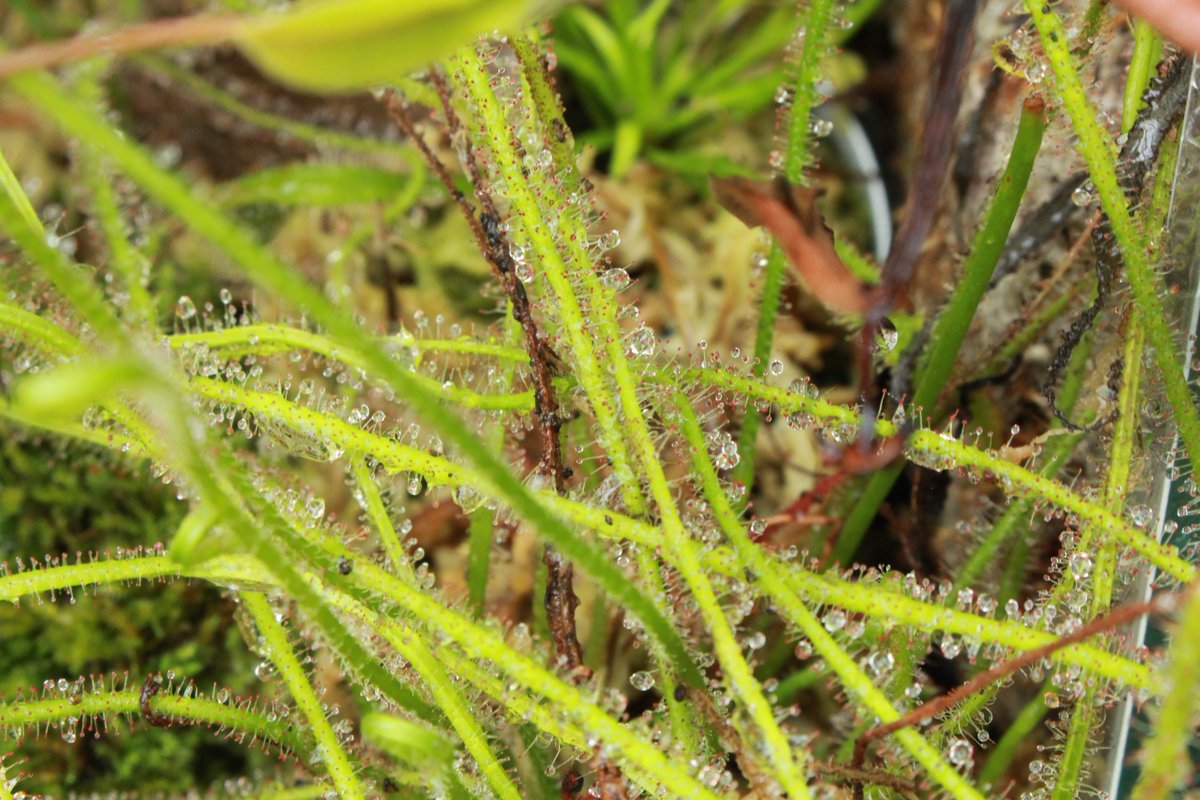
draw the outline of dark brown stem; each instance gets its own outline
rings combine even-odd
[[[935,218],[943,187],[955,158],[955,125],[963,94],[966,74],[974,40],[974,27],[980,0],[949,0],[946,6],[934,60],[935,80],[928,99],[915,167],[910,183],[904,216],[881,270],[881,282],[872,306],[866,314],[859,344],[859,366],[862,391],[867,394],[867,407],[875,405],[872,355],[875,338],[888,311],[909,302],[908,295],[919,257]],[[870,433],[871,423],[864,421],[864,431]]]
[[[448,171],[419,136],[401,101],[392,96],[388,103],[389,112],[422,152],[467,219],[479,246],[511,304],[513,316],[521,328],[532,371],[535,403],[534,414],[542,442],[542,456],[539,472],[550,479],[556,491],[563,494],[566,477],[559,438],[562,419],[553,382],[555,353],[541,338],[524,285],[515,273],[509,240],[501,226],[501,216],[490,194],[481,169],[470,146],[462,148],[463,166],[473,187],[478,211],[456,187]],[[577,671],[583,669],[582,650],[576,633],[575,614],[578,600],[573,590],[573,567],[552,548],[546,545],[544,555],[548,578],[544,601],[549,625],[559,659],[568,670]],[[450,88],[441,74],[434,72],[430,77],[439,97],[451,142],[465,133],[451,101]]]
[[[911,181],[905,214],[881,273],[884,305],[890,307],[903,298],[912,280],[918,258],[934,220],[942,188],[954,158],[955,148],[954,131],[973,43],[975,18],[980,4],[979,0],[948,0],[935,58],[936,79],[928,101],[915,171]]]
[[[928,796],[928,792],[917,782],[882,770],[857,768],[836,762],[815,762],[812,767],[819,774],[861,785],[873,785],[891,789],[909,797],[915,798]]]
[[[945,711],[988,685],[1049,656],[1057,651],[1095,635],[1120,627],[1145,614],[1153,613],[1172,606],[1179,598],[1175,595],[1165,595],[1151,601],[1120,606],[1103,616],[1090,621],[1071,633],[1043,646],[1023,653],[980,673],[951,691],[927,702],[908,712],[892,722],[868,729],[856,740],[852,764],[853,769],[861,769],[869,744],[902,728],[913,726]]]

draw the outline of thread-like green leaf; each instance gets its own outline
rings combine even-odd
[[[381,712],[375,712],[363,716],[361,724],[362,735],[368,741],[384,750],[396,759],[422,769],[451,769],[456,752],[455,744],[438,731],[394,715]]]
[[[42,229],[41,223],[28,197],[25,193],[10,166],[2,151],[0,151],[0,187],[13,201],[31,229],[38,230]]]
[[[227,536],[215,535],[214,528],[219,520],[216,511],[209,506],[201,503],[195,506],[180,524],[170,546],[170,555],[175,562],[185,567],[194,567],[224,552],[228,552],[232,543]]]
[[[419,2],[398,2],[394,0],[310,0],[285,13],[258,16],[240,27],[235,37],[246,53],[263,69],[280,80],[300,88],[318,91],[349,91],[388,84],[404,74],[447,55],[479,34],[493,29],[518,27],[524,20],[529,0],[423,0]]]

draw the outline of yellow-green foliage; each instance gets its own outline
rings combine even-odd
[[[32,484],[0,489],[0,520],[71,494],[113,493],[93,524],[106,552],[24,557],[1,549],[0,599],[16,606],[1,619],[36,619],[45,600],[74,601],[100,587],[224,591],[226,613],[194,624],[166,615],[159,638],[195,637],[193,659],[234,602],[257,676],[290,699],[266,701],[181,677],[160,657],[129,664],[125,677],[70,677],[0,704],[0,731],[21,742],[51,730],[71,742],[118,725],[199,725],[290,759],[306,786],[286,793],[254,763],[265,796],[559,797],[576,767],[661,797],[822,797],[853,782],[975,799],[997,791],[973,770],[977,751],[1013,755],[980,737],[995,690],[985,686],[937,721],[904,727],[876,746],[882,761],[863,772],[844,764],[865,729],[897,720],[921,701],[915,663],[931,649],[989,667],[1030,651],[1042,657],[1029,671],[1079,702],[1056,762],[1055,792],[1075,792],[1086,773],[1083,755],[1108,706],[1126,697],[1185,699],[1197,678],[1182,646],[1163,680],[1146,655],[1100,634],[1059,648],[1056,642],[1111,608],[1124,566],[1156,570],[1162,584],[1190,585],[1196,567],[1126,514],[1122,488],[1131,471],[1142,373],[1130,371],[1103,489],[1075,486],[955,427],[927,427],[1019,208],[1048,118],[1041,103],[1028,104],[999,190],[918,369],[921,409],[887,419],[823,398],[805,381],[779,387],[765,368],[787,264],[779,248],[771,254],[755,353],[764,361],[745,373],[663,355],[657,336],[626,303],[629,273],[607,261],[617,235],[599,231],[597,207],[545,64],[545,42],[535,30],[466,41],[481,29],[523,25],[526,3],[325,1],[251,19],[233,37],[272,75],[312,90],[386,85],[376,98],[410,123],[423,102],[464,162],[449,191],[472,211],[458,254],[480,245],[506,295],[471,330],[417,313],[388,333],[361,322],[344,253],[415,223],[434,189],[414,147],[308,127],[255,109],[192,76],[181,79],[229,116],[318,146],[315,163],[270,167],[215,188],[185,177],[112,121],[103,65],[10,77],[5,94],[69,139],[86,192],[76,213],[96,228],[95,265],[78,263],[66,233],[44,227],[20,179],[0,156],[0,226],[14,267],[0,302],[0,412],[7,428],[107,449],[74,484],[18,462],[36,450],[31,438],[3,445],[5,477]],[[959,583],[876,569],[827,571],[818,559],[762,543],[765,522],[746,511],[738,476],[753,472],[754,434],[735,445],[717,406],[768,410],[836,445],[854,447],[863,432],[897,445],[896,475],[906,462],[962,477],[1070,528],[1051,588],[1036,602],[999,604],[971,561]],[[1138,305],[1126,360],[1140,359],[1144,328],[1188,454],[1200,454],[1200,428],[1160,306],[1145,233],[1117,184],[1116,147],[1083,94],[1066,29],[1053,8],[1028,3],[1063,103],[1116,236]],[[594,602],[592,663],[568,664],[551,646],[544,616],[510,629],[485,612],[487,582],[504,569],[498,542],[517,529],[571,564]],[[810,119],[823,57],[839,26],[833,2],[803,5],[782,171],[800,183],[813,159]],[[410,540],[409,497],[452,499],[470,519],[469,604],[451,593]],[[325,213],[356,206],[318,284],[294,252],[245,224],[241,208],[263,204]],[[1169,763],[1195,720],[1179,706],[1161,714],[1145,784],[1158,788],[1177,779]],[[574,479],[528,466],[522,445],[531,429],[560,435]],[[645,654],[626,686],[601,657],[615,618]],[[827,681],[839,709],[832,719],[789,699],[814,682]],[[856,501],[864,533],[895,476],[880,471]],[[326,503],[348,485],[361,521],[331,519]],[[417,273],[440,273],[432,234],[412,255]],[[1004,515],[985,541],[984,561],[1023,521]],[[191,276],[181,296],[168,273],[209,261],[218,278]],[[143,498],[140,479],[170,484],[179,499]],[[643,36],[666,5],[655,3],[624,32]],[[141,63],[160,74],[191,74],[154,57]],[[161,244],[171,228],[186,230],[179,254]],[[648,696],[654,707],[629,719],[629,701]],[[396,74],[440,58],[419,80]],[[559,400],[561,418],[547,421],[548,391]]]

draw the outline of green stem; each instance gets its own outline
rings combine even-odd
[[[74,587],[139,581],[148,581],[177,576],[181,567],[171,559],[159,555],[148,558],[141,557],[97,560],[40,569],[30,569],[0,576],[0,601],[16,603],[24,597],[48,594],[52,599],[56,593],[72,591]]]
[[[61,357],[77,356],[82,350],[82,344],[76,337],[54,323],[13,304],[0,302],[0,327],[8,335],[23,339],[29,345],[50,355]]]
[[[457,643],[472,659],[493,664],[519,685],[549,701],[559,716],[571,720],[607,743],[617,753],[653,778],[658,785],[675,796],[716,799],[715,795],[692,777],[682,765],[672,762],[657,748],[647,746],[628,728],[612,718],[582,693],[529,656],[509,646],[499,634],[474,622],[467,616],[444,606],[425,592],[402,582],[372,564],[362,564],[349,576],[355,584],[379,596],[386,597],[424,627]],[[373,617],[368,620],[387,635],[403,635],[398,623],[383,617]]]
[[[1127,495],[1134,455],[1135,440],[1141,424],[1140,410],[1142,357],[1146,337],[1143,310],[1136,305],[1131,310],[1123,355],[1122,383],[1118,400],[1118,415],[1109,451],[1105,498],[1109,511],[1121,515]],[[1069,800],[1077,795],[1086,765],[1086,753],[1095,723],[1097,686],[1089,683],[1074,708],[1053,789],[1052,800]],[[1127,132],[1134,124],[1161,48],[1159,37],[1145,22],[1138,20],[1135,29],[1135,46],[1126,83],[1122,129]],[[1103,543],[1095,557],[1092,572],[1092,618],[1107,611],[1112,602],[1118,555],[1112,540]],[[1161,229],[1169,206],[1168,176],[1173,170],[1173,159],[1168,157],[1160,163],[1146,219],[1148,229]],[[1074,574],[1067,574],[1056,589],[1066,591],[1080,581]],[[1090,548],[1090,534],[1081,536],[1076,550],[1086,553]]]
[[[1194,723],[1200,707],[1200,638],[1194,634],[1200,629],[1200,591],[1192,591],[1180,615],[1171,640],[1171,657],[1163,676],[1166,693],[1155,720],[1153,734],[1144,746],[1141,758],[1142,772],[1132,794],[1133,800],[1164,800],[1172,795],[1172,790],[1185,782],[1191,773],[1188,746],[1193,741]]]
[[[693,470],[699,479],[704,494],[722,530],[732,543],[740,565],[748,573],[754,575],[792,622],[797,625],[852,697],[882,722],[891,722],[899,717],[899,713],[884,693],[880,691],[848,652],[840,646],[796,595],[783,586],[781,570],[767,560],[748,536],[721,485],[719,477],[710,459],[703,431],[688,398],[681,394],[676,397],[676,408],[684,436],[690,446]],[[901,744],[935,781],[957,798],[983,798],[915,729],[905,728],[895,734]]]
[[[623,488],[626,502],[637,514],[641,509],[640,491],[617,416],[618,405],[611,390],[602,357],[603,348],[596,348],[591,315],[586,317],[572,281],[581,275],[571,273],[551,231],[513,145],[513,138],[504,107],[492,89],[492,79],[474,51],[467,48],[455,58],[456,76],[469,101],[474,104],[473,115],[484,132],[499,172],[507,184],[508,198],[513,206],[513,218],[534,250],[540,269],[555,298],[555,311],[561,319],[561,332],[569,346],[575,374],[583,388],[596,422],[600,438]],[[593,269],[589,261],[585,269]]]
[[[363,607],[344,598],[339,601],[355,615],[369,619],[383,634],[387,640],[416,670],[426,684],[495,794],[503,800],[521,800],[521,794],[493,751],[486,735],[479,723],[477,714],[469,705],[447,673],[439,659],[444,657],[444,649],[436,659],[428,643],[414,631],[392,620],[385,621]]]
[[[289,349],[305,349],[359,368],[365,368],[354,352],[346,351],[326,336],[289,325],[274,323],[256,323],[215,330],[171,334],[167,338],[172,349],[186,351],[190,349],[203,347],[216,350],[228,350],[230,356],[255,355],[268,355]],[[464,337],[456,339],[420,339],[407,332],[382,340],[382,346],[406,350],[412,353],[414,365],[421,363],[422,356],[429,351],[492,357],[505,361],[527,363],[528,357],[524,350],[497,342],[485,342]]]
[[[479,617],[486,615],[486,599],[496,518],[495,510],[481,505],[470,514],[467,571],[468,594],[471,606]],[[506,427],[502,422],[495,421],[485,433],[487,445],[497,451],[502,451],[505,445]],[[507,303],[505,321],[505,332],[509,343],[519,342],[521,336],[521,326],[513,316],[511,303]],[[498,389],[506,389],[515,381],[516,363],[511,361],[500,365]],[[519,348],[512,348],[523,355],[524,351]],[[535,608],[544,604],[534,603]]]
[[[813,158],[810,140],[810,118],[813,107],[821,101],[817,88],[821,61],[828,49],[835,5],[831,0],[815,0],[807,5],[801,24],[803,43],[794,63],[794,74],[787,83],[794,95],[788,110],[782,174],[790,182],[798,185],[805,181],[805,171]],[[788,261],[778,243],[773,243],[765,265],[751,369],[756,377],[762,376],[770,359],[775,325],[788,269]],[[743,419],[738,441],[740,459],[731,476],[733,480],[746,486],[744,498],[749,499],[755,476],[757,434],[761,423],[759,415],[748,409]]]
[[[369,368],[368,360],[352,349],[340,346],[329,337],[288,325],[269,323],[260,323],[217,330],[173,335],[167,338],[170,346],[185,356],[193,351],[224,350],[231,357],[253,354],[268,355],[284,349],[304,349],[367,372]],[[410,369],[409,377],[429,392],[461,406],[475,409],[525,411],[533,407],[533,391],[497,394],[484,394],[447,382],[437,380]],[[408,334],[386,342],[399,341],[399,348],[417,348],[419,341]],[[447,342],[448,351],[452,347],[459,352],[489,352],[481,346],[470,351],[463,343]]]
[[[1040,0],[1025,0],[1025,5],[1037,27],[1044,51],[1055,74],[1060,98],[1071,119],[1077,138],[1076,146],[1086,162],[1125,266],[1125,273],[1133,293],[1133,301],[1143,314],[1148,342],[1164,384],[1164,388],[1188,456],[1195,461],[1200,458],[1200,417],[1187,384],[1183,361],[1179,356],[1159,295],[1158,280],[1151,263],[1145,235],[1132,218],[1126,197],[1117,180],[1115,143],[1100,123],[1086,95],[1067,43],[1068,39],[1061,20],[1051,7]]]
[[[911,446],[914,451],[930,454],[926,465],[944,469],[953,466],[998,480],[1006,493],[1012,496],[1029,498],[1054,505],[1075,514],[1079,523],[1091,527],[1098,535],[1106,535],[1120,544],[1135,549],[1149,562],[1180,582],[1189,582],[1195,577],[1196,568],[1181,557],[1177,549],[1159,542],[1098,504],[1085,499],[1062,484],[1023,469],[994,455],[967,446],[958,440],[930,431],[919,431],[911,438]]]
[[[411,570],[407,568],[409,561],[406,551],[392,523],[378,487],[369,470],[361,459],[352,459],[351,468],[357,488],[356,497],[363,507],[367,517],[380,539],[394,572],[406,574],[410,574]]]
[[[930,337],[930,349],[925,353],[915,375],[913,396],[909,402],[910,413],[928,417],[936,416],[936,401],[950,379],[956,358],[992,276],[1024,194],[1048,121],[1044,101],[1036,95],[1025,100],[1009,159],[963,267],[961,276],[949,301],[938,317]],[[881,505],[903,468],[900,463],[873,474],[843,523],[833,557],[838,563],[849,564]]]
[[[628,363],[617,324],[613,291],[600,283],[591,264],[577,257],[571,261],[576,269],[570,273],[551,233],[536,222],[544,217],[511,146],[511,135],[485,69],[474,52],[465,52],[455,60],[463,86],[476,106],[475,113],[485,128],[500,171],[507,182],[517,219],[539,256],[543,273],[554,295],[563,333],[571,347],[579,377],[597,419],[601,439],[625,488],[629,489],[634,478],[631,465],[621,466],[627,439],[640,464],[642,473],[662,519],[665,542],[712,635],[716,655],[736,695],[759,728],[780,783],[795,798],[808,797],[807,783],[790,747],[744,657],[709,580],[693,551],[684,544],[689,540],[640,404],[637,384]],[[603,410],[596,403],[611,403],[606,376],[600,371],[604,365],[593,346],[593,337],[600,339],[616,388],[616,400],[624,418],[624,429],[616,427],[615,408]],[[592,312],[585,320],[572,280],[579,281]],[[561,236],[567,246],[579,247],[579,235]],[[628,490],[625,501],[636,513],[642,509]]]
[[[972,554],[956,578],[951,596],[957,596],[958,591],[973,584],[992,561],[1005,542],[1019,531],[1033,511],[1033,500],[1023,499],[1009,505]],[[1086,334],[1073,352],[1066,370],[1059,396],[1059,403],[1065,414],[1070,414],[1078,397],[1091,353],[1092,336]],[[1043,455],[1045,459],[1037,472],[1043,477],[1053,478],[1082,438],[1082,434],[1063,434],[1053,438],[1046,446]],[[1023,577],[1026,560],[1027,544],[1024,536],[1010,555],[1011,571]],[[998,596],[998,604],[1003,606],[1009,597],[1014,597],[1016,593],[1003,588]],[[1061,429],[1061,424],[1056,418],[1050,425],[1051,430]]]
[[[190,696],[165,691],[149,698],[149,708],[157,715],[191,724],[204,725],[217,730],[236,732],[238,741],[259,740],[275,742],[282,750],[298,753],[302,758],[312,751],[314,744],[284,718],[272,719],[258,711],[198,695]],[[40,700],[16,701],[0,705],[0,729],[9,733],[32,726],[37,727],[48,724],[85,726],[87,720],[116,715],[141,717],[141,688],[109,691],[85,691],[78,696],[48,697]]]
[[[959,590],[973,585],[995,560],[1000,550],[1009,539],[1022,532],[1033,510],[1033,500],[1026,499],[1010,504],[981,541],[957,575],[951,595],[956,596]],[[1066,461],[1082,438],[1080,434],[1065,434],[1054,438],[1046,445],[1038,474],[1051,479]]]
[[[1095,282],[1094,276],[1087,275],[1066,286],[1059,295],[1047,303],[1023,324],[1016,334],[1006,341],[996,354],[978,374],[982,376],[993,375],[1003,372],[1017,358],[1024,354],[1035,341],[1040,338],[1051,325],[1063,319],[1066,311],[1073,303],[1077,303],[1081,295],[1087,294]]]
[[[364,788],[328,719],[322,704],[292,648],[285,630],[277,619],[270,603],[265,596],[254,592],[243,592],[238,595],[243,605],[249,612],[259,633],[260,645],[276,667],[294,702],[307,721],[307,726],[317,743],[317,752],[324,764],[340,796],[352,800],[366,797]]]
[[[1048,710],[1045,700],[1046,693],[1054,690],[1052,679],[1047,679],[1028,703],[1021,710],[991,751],[979,774],[979,780],[986,787],[993,786],[1005,774],[1016,756],[1019,749],[1026,745],[1030,737],[1041,723]]]
[[[1134,47],[1127,76],[1123,100],[1122,131],[1127,132],[1131,129],[1142,106],[1144,94],[1154,74],[1155,67],[1161,58],[1162,48],[1161,39],[1151,25],[1139,18],[1134,24]]]
[[[1077,516],[1080,521],[1136,550],[1165,572],[1181,582],[1191,582],[1196,568],[1180,557],[1177,548],[1161,544],[1146,534],[1114,515],[1101,505],[1074,492],[1067,486],[1036,474],[993,453],[967,444],[949,435],[929,430],[919,430],[912,433],[907,443],[909,458],[926,467],[939,470],[958,469],[999,484],[1006,494],[1012,497],[1028,497],[1036,502],[1054,505]],[[852,438],[862,423],[857,411],[727,372],[694,368],[684,368],[684,374],[713,387],[736,391],[743,395],[772,403],[784,414],[806,415],[844,439]],[[881,419],[876,421],[876,433],[885,437],[901,433],[892,421]]]
[[[1009,600],[1017,597],[1025,580],[1031,543],[1029,536],[1019,536],[1011,549],[999,579],[997,601],[998,607],[1005,608]],[[1065,373],[1060,392],[1060,407],[1068,414],[1072,411],[1080,393],[1092,353],[1093,337],[1089,331],[1083,336],[1072,354]],[[1009,512],[1013,512],[1012,523],[1016,523],[1034,512],[1034,502],[1027,498],[1018,501],[1007,509],[999,523],[1004,523],[1010,519]],[[1048,446],[1050,460],[1058,460],[1060,448],[1067,448],[1067,442],[1059,443],[1057,439]],[[1054,477],[1046,464],[1040,472],[1046,478]],[[1061,428],[1061,423],[1056,419],[1051,424],[1051,429]],[[1007,536],[1003,531],[997,536]],[[1020,511],[1015,510],[1019,505]]]
[[[1125,363],[1119,399],[1119,412],[1107,460],[1108,466],[1105,497],[1109,511],[1119,515],[1123,508],[1132,466],[1134,445],[1141,421],[1139,406],[1142,355],[1145,339],[1140,310],[1135,308],[1131,315],[1124,354]],[[1096,720],[1096,703],[1099,687],[1089,681],[1074,707],[1053,788],[1052,800],[1071,800],[1078,795],[1086,763],[1086,757]],[[1117,550],[1113,541],[1108,540],[1101,545],[1093,561],[1091,580],[1092,585],[1091,618],[1103,613],[1111,606],[1117,566]],[[1055,594],[1064,594],[1081,580],[1072,573],[1067,573],[1055,588]],[[1076,550],[1086,554],[1091,550],[1089,534],[1080,537]]]
[[[109,250],[110,264],[122,278],[129,297],[129,306],[135,319],[141,324],[156,327],[156,307],[145,284],[149,268],[147,260],[129,241],[113,188],[113,176],[102,153],[91,146],[84,149],[84,157],[81,172],[83,180],[92,196],[91,208]],[[94,63],[81,68],[84,75],[79,91],[101,112],[105,111],[100,83],[96,74],[100,66]]]
[[[194,377],[189,382],[189,389],[196,394],[218,404],[234,404],[253,414],[258,419],[281,423],[307,438],[324,442],[347,454],[373,455],[388,472],[396,473],[407,471],[419,472],[431,487],[468,482],[483,484],[487,479],[470,467],[458,465],[424,451],[375,434],[341,419],[289,401],[278,394],[244,389],[237,385],[207,378]]]
[[[483,616],[486,610],[486,597],[489,574],[489,567],[494,533],[495,513],[489,508],[479,508],[471,514],[468,533],[469,543],[467,574],[468,594],[471,607],[478,616]]]
[[[829,675],[827,665],[819,668],[811,667],[796,670],[780,681],[775,692],[777,706],[786,706],[794,703],[798,694],[802,691],[814,686]]]
[[[785,585],[777,593],[791,592],[814,603],[824,603],[878,620],[909,626],[927,633],[938,631],[988,643],[997,643],[1022,653],[1053,643],[1058,638],[1050,633],[1034,629],[1010,620],[999,620],[917,600],[904,594],[898,574],[891,576],[887,583],[872,585],[846,581],[795,569],[784,563],[773,561],[770,568]],[[1150,688],[1154,685],[1153,673],[1146,665],[1111,654],[1101,646],[1079,644],[1055,652],[1050,659],[1056,662],[1077,665],[1092,674],[1133,686]],[[777,602],[776,590],[763,590]]]
[[[14,190],[19,194],[8,194],[14,188],[5,186],[6,191],[0,193],[0,231],[6,233],[36,265],[63,297],[67,299],[94,330],[100,340],[117,347],[128,342],[128,334],[91,278],[82,274],[79,266],[69,261],[63,253],[47,244],[45,231],[39,222],[31,223],[22,209],[21,199],[28,200],[18,184]]]

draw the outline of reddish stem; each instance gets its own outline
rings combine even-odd
[[[198,15],[189,17],[165,19],[136,24],[105,33],[79,35],[68,39],[37,44],[0,55],[0,78],[23,72],[47,68],[105,54],[118,54],[174,47],[217,44],[231,39],[244,18],[232,15]]]
[[[891,722],[868,729],[856,740],[852,765],[854,769],[861,769],[869,743],[903,728],[913,726],[950,708],[989,684],[1045,658],[1064,647],[1081,642],[1090,637],[1126,624],[1145,614],[1153,613],[1172,606],[1179,598],[1175,595],[1165,595],[1150,601],[1119,606],[1105,615],[1083,625],[1073,632],[1041,647],[1030,650],[980,673],[951,691],[921,705]]]

